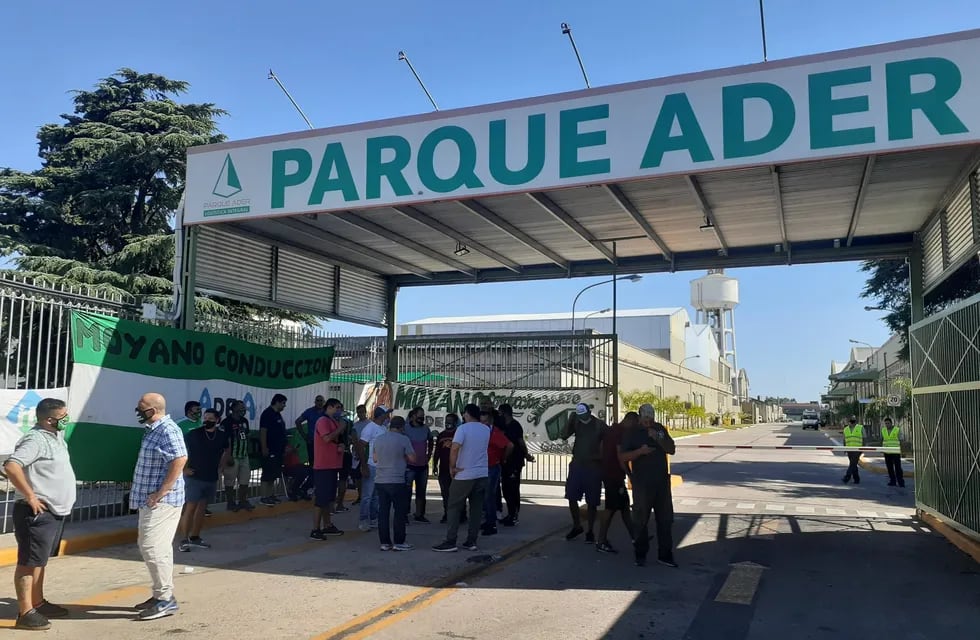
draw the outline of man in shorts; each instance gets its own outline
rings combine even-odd
[[[615,514],[619,512],[632,541],[633,531],[629,496],[626,485],[626,469],[619,456],[619,450],[625,434],[638,427],[640,417],[634,412],[629,412],[620,423],[610,426],[603,430],[601,438],[602,472],[602,480],[605,491],[605,509],[600,518],[600,524],[596,550],[605,553],[618,553],[608,541],[608,533]]]
[[[332,523],[333,504],[336,498],[340,471],[343,465],[343,451],[341,441],[344,430],[339,421],[342,415],[343,407],[339,400],[332,398],[325,403],[324,415],[317,420],[314,431],[314,445],[315,449],[313,470],[314,478],[314,526],[310,534],[310,539],[323,540],[330,536],[340,536],[344,533]]]
[[[184,468],[185,484],[185,502],[180,524],[178,529],[183,535],[178,548],[182,552],[188,552],[194,549],[210,549],[211,545],[200,537],[206,506],[215,499],[217,483],[220,471],[230,454],[227,435],[218,429],[219,415],[215,409],[209,409],[204,413],[202,426],[192,430],[184,436],[188,454],[188,461]]]
[[[573,527],[566,536],[566,540],[572,540],[583,533],[580,513],[579,502],[584,496],[588,510],[588,529],[586,533],[585,542],[589,544],[595,544],[594,526],[601,495],[601,435],[606,426],[603,422],[591,414],[590,408],[585,403],[579,403],[575,410],[576,416],[568,421],[561,437],[566,440],[574,436],[573,452],[565,488],[565,497],[568,501]]]
[[[246,408],[244,403],[240,400],[234,400],[230,409],[230,415],[220,424],[228,440],[230,452],[223,470],[224,484],[228,510],[236,512],[242,509],[249,511],[254,510],[254,506],[248,501],[248,495],[251,472],[249,457],[249,436],[250,429],[248,421],[245,417]],[[236,480],[237,482],[237,502],[235,491]]]
[[[58,555],[65,519],[70,513],[76,498],[76,482],[66,442],[61,432],[67,427],[69,420],[65,401],[46,397],[36,407],[36,426],[20,439],[4,465],[4,472],[15,491],[16,500],[13,510],[14,531],[17,544],[17,565],[14,572],[15,589],[19,608],[15,628],[26,630],[44,630],[50,628],[49,618],[66,617],[68,609],[50,603],[44,598],[43,589],[47,562],[51,555]]]

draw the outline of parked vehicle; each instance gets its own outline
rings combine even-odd
[[[814,430],[819,430],[820,424],[819,418],[817,412],[813,410],[804,410],[802,417],[802,426],[804,430],[811,428]]]

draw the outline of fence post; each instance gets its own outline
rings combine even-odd
[[[613,334],[612,364],[613,408],[613,424],[619,423],[619,371],[618,356],[619,346],[617,334]]]

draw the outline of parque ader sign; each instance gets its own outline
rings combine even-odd
[[[738,167],[980,142],[980,30],[919,40],[725,70],[374,123],[195,148],[189,151],[184,223],[193,224],[456,199]]]

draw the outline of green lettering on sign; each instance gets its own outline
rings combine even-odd
[[[840,70],[809,75],[810,149],[821,149],[875,143],[875,130],[873,126],[836,130],[834,126],[834,117],[840,115],[869,112],[869,99],[867,95],[855,96],[834,99],[833,88],[871,82],[871,66]]]
[[[885,66],[888,118],[889,140],[903,140],[913,138],[913,111],[920,110],[940,135],[949,135],[967,133],[968,129],[948,104],[961,88],[962,76],[959,67],[949,59],[932,57],[889,63]],[[912,76],[932,75],[933,87],[915,94],[912,90]]]
[[[476,158],[476,145],[471,135],[464,129],[458,126],[443,126],[432,131],[423,139],[418,152],[418,175],[423,184],[432,191],[439,193],[448,193],[464,187],[471,188],[479,188],[485,185],[475,174]],[[435,170],[435,151],[439,144],[447,141],[454,143],[458,150],[458,164],[453,174],[446,178],[439,177]]]
[[[342,143],[336,142],[327,145],[307,204],[311,206],[322,204],[326,191],[342,191],[345,202],[356,201],[359,197],[352,173]],[[334,172],[336,168],[337,177],[331,177]]]
[[[610,172],[610,160],[607,158],[584,161],[579,161],[579,150],[583,148],[606,145],[606,131],[602,130],[582,133],[579,132],[579,123],[609,118],[609,104],[602,104],[561,111],[559,115],[559,178],[579,177]]]
[[[724,158],[735,158],[762,155],[773,151],[787,141],[793,130],[795,123],[795,107],[791,96],[787,91],[776,85],[769,83],[750,83],[723,87],[722,94],[723,136]],[[772,117],[768,132],[760,138],[753,140],[746,140],[745,124],[745,103],[749,99],[763,100],[768,104]]]
[[[673,151],[687,150],[693,162],[713,161],[714,157],[688,98],[685,93],[669,94],[664,99],[640,166],[641,169],[654,168],[661,166],[665,153]],[[671,135],[675,121],[677,122],[680,132],[676,137]]]
[[[410,144],[404,137],[394,135],[369,138],[366,142],[366,199],[381,199],[381,179],[386,178],[396,196],[412,196],[412,190],[404,177],[403,172],[411,159],[411,149]],[[382,161],[382,154],[387,148],[394,152],[393,158],[387,161]]]
[[[538,176],[543,169],[545,161],[545,114],[535,114],[528,117],[527,151],[527,160],[523,168],[516,170],[509,169],[506,162],[507,154],[507,123],[505,119],[491,121],[489,125],[489,167],[491,175],[498,183],[508,185],[518,185],[530,182]]]
[[[308,179],[312,172],[312,158],[306,150],[299,148],[286,149],[274,151],[272,155],[271,204],[271,209],[282,209],[285,205],[285,188],[300,185]],[[287,173],[288,163],[295,163],[296,167],[291,173]]]

